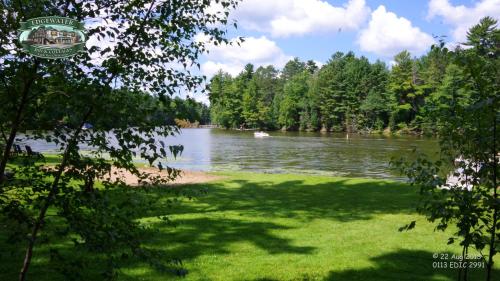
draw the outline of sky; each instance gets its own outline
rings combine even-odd
[[[371,61],[379,59],[390,65],[395,54],[403,50],[407,50],[417,57],[425,53],[437,41],[436,36],[445,36],[445,40],[450,46],[465,41],[467,29],[478,22],[483,16],[490,16],[500,20],[500,0],[243,0],[236,10],[232,11],[230,18],[237,21],[238,29],[229,29],[228,38],[235,38],[242,36],[246,41],[239,46],[212,46],[209,53],[201,58],[201,71],[208,79],[221,69],[233,75],[237,75],[247,63],[253,63],[256,67],[271,64],[281,69],[290,58],[297,57],[304,61],[311,59],[322,65],[337,51],[346,52],[352,50],[359,56],[363,55]]]

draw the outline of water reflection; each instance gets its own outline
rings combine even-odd
[[[229,131],[214,129],[183,129],[181,135],[164,139],[165,143],[173,145],[184,144],[184,152],[180,158],[169,163],[172,166],[183,169],[196,170],[233,170],[254,171],[274,173],[304,173],[359,177],[403,179],[389,170],[390,157],[406,154],[415,146],[427,153],[435,153],[437,149],[437,141],[433,139],[407,136],[403,137],[369,136],[350,135],[348,140],[344,134],[335,134],[284,132],[271,132],[269,138],[255,138],[252,132]],[[39,151],[54,151],[57,147],[42,141],[30,142],[31,146]]]

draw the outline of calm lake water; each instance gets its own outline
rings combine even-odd
[[[344,134],[303,133],[291,132],[270,132],[271,137],[265,138],[255,138],[252,131],[229,131],[217,129],[183,129],[181,135],[166,140],[166,144],[184,144],[184,152],[179,159],[170,161],[168,165],[182,169],[208,171],[252,171],[272,173],[300,173],[356,177],[402,179],[404,178],[389,169],[390,157],[406,155],[415,146],[424,152],[432,154],[437,152],[437,140],[427,138],[408,136],[390,136],[370,135],[366,136],[350,135],[348,140]],[[39,141],[29,141],[35,150],[49,152],[57,150],[54,145]]]

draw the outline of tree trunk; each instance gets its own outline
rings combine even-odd
[[[0,185],[4,181],[5,177],[4,176],[7,163],[10,156],[10,152],[14,143],[14,141],[21,123],[23,113],[27,103],[30,89],[35,79],[36,72],[38,67],[38,61],[35,61],[33,72],[33,74],[27,82],[23,90],[21,100],[16,112],[16,114],[12,124],[8,139],[7,140],[0,163]]]
[[[69,156],[70,148],[77,145],[78,138],[84,125],[92,113],[94,109],[93,105],[91,105],[86,113],[83,117],[79,125],[65,150],[59,169],[55,177],[46,201],[40,210],[38,218],[34,225],[26,252],[24,262],[19,275],[19,281],[25,281],[30,264],[35,243],[36,237],[45,217],[46,212],[52,203],[54,197],[58,190],[58,184],[67,163],[67,160]],[[143,27],[153,8],[154,0],[141,24],[141,28]],[[116,76],[117,74],[115,71],[108,79],[105,85],[109,85]],[[137,35],[129,46],[132,49],[139,37]],[[99,98],[105,93],[102,91],[98,95]]]
[[[491,281],[492,279],[493,258],[496,253],[495,251],[496,237],[496,230],[498,218],[498,208],[496,200],[498,199],[497,182],[497,153],[496,142],[497,138],[496,134],[497,130],[496,125],[497,127],[496,118],[497,118],[496,113],[495,107],[493,107],[493,157],[493,180],[492,182],[494,190],[493,189],[495,203],[493,213],[493,221],[491,231],[489,254],[487,266],[487,273],[486,280]]]
[[[69,153],[74,146],[76,146],[78,138],[81,132],[83,125],[87,120],[91,114],[93,110],[92,106],[83,118],[82,122],[75,132],[65,149],[62,160],[56,175],[53,182],[49,193],[45,202],[42,206],[39,213],[38,217],[32,229],[25,255],[24,261],[19,276],[19,281],[25,281],[29,267],[31,262],[33,251],[37,235],[43,223],[45,216],[46,212],[51,205],[54,198],[58,190],[58,185],[63,172],[66,166],[69,155]]]
[[[31,261],[33,250],[38,232],[40,229],[45,217],[46,212],[51,205],[54,198],[58,190],[58,185],[63,172],[67,164],[68,157],[70,152],[73,147],[77,145],[79,136],[85,123],[91,115],[93,111],[93,105],[91,105],[86,113],[82,118],[80,123],[65,149],[62,160],[56,175],[52,184],[51,189],[44,204],[43,205],[40,210],[39,215],[32,229],[31,236],[26,250],[25,257],[19,276],[19,281],[25,281],[29,268]],[[108,84],[111,82],[115,75],[112,75],[106,84]],[[99,92],[99,96],[103,95],[103,92]]]
[[[34,226],[33,226],[27,249],[26,250],[25,256],[22,268],[20,272],[19,279],[21,281],[25,281],[27,274],[31,261],[36,238],[39,231],[44,220],[47,209],[49,208],[51,204],[58,187],[58,183],[64,169],[65,163],[67,159],[69,149],[67,146],[61,165],[55,178],[48,196],[46,201],[40,210],[39,215]]]

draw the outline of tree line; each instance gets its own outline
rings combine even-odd
[[[132,94],[120,89],[122,98],[128,95],[138,95],[142,97],[141,106],[150,109],[144,111],[148,118],[153,120],[159,124],[171,126],[188,127],[195,127],[198,125],[207,125],[211,123],[210,118],[210,109],[205,103],[200,102],[189,96],[182,98],[178,96],[173,97],[168,95],[156,96],[145,93],[140,93]],[[114,128],[112,123],[108,125],[109,129]],[[135,126],[135,124],[130,124],[130,126]]]
[[[414,57],[406,50],[395,55],[392,67],[379,60],[372,63],[365,56],[358,57],[352,52],[345,53],[337,52],[321,67],[311,60],[304,62],[295,58],[286,63],[282,71],[272,65],[256,68],[251,64],[247,64],[242,72],[235,77],[221,70],[210,80],[209,89],[210,110],[212,123],[228,128],[256,128],[269,130],[312,131],[379,132],[383,131],[432,134],[436,133],[436,122],[430,113],[440,107],[445,106],[448,101],[443,95],[443,88],[450,77],[460,72],[460,68],[452,62],[451,53],[441,42],[419,58]]]
[[[107,104],[113,104],[120,103],[120,99],[134,100],[142,110],[142,114],[145,118],[153,121],[157,124],[169,126],[191,127],[197,125],[205,125],[210,124],[210,109],[206,104],[197,101],[193,98],[189,96],[182,98],[178,96],[172,97],[167,95],[161,96],[151,95],[147,93],[139,91],[133,91],[125,89],[114,89],[110,97],[114,97]],[[22,130],[52,130],[55,124],[74,128],[79,123],[75,119],[74,111],[71,107],[65,106],[60,106],[56,101],[52,100],[49,102],[45,102],[34,109],[28,117],[27,123]],[[119,125],[117,120],[110,119],[105,122],[98,122],[101,129],[111,130]],[[0,124],[0,149],[7,141],[7,130]],[[127,120],[128,126],[132,127],[139,126],[135,120]],[[50,88],[46,89],[48,95],[55,95],[58,93]],[[1,88],[0,93],[4,93]],[[1,115],[4,110],[0,110]],[[0,101],[4,100],[0,97]]]

